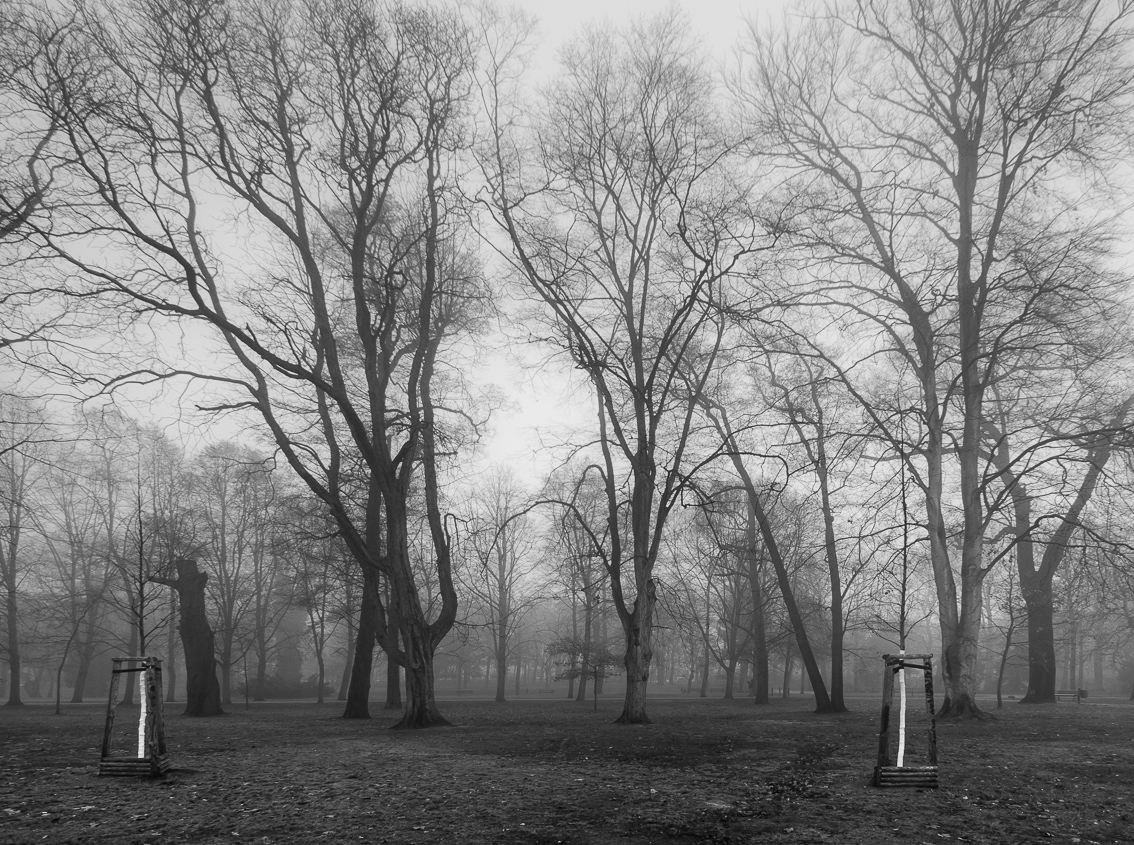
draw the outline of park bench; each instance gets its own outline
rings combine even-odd
[[[474,695],[475,691],[471,689],[459,689],[455,691],[457,696],[467,696]]]
[[[536,694],[543,695],[552,695],[556,693],[555,689],[548,688],[546,689],[538,689]]]
[[[1056,701],[1065,700],[1073,700],[1077,703],[1081,703],[1081,699],[1087,697],[1087,691],[1082,689],[1078,689],[1076,690],[1064,690],[1056,691],[1055,696]]]

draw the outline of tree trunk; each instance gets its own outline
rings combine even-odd
[[[350,678],[342,719],[369,719],[369,698],[378,612],[378,587],[376,573],[364,571],[363,588],[356,639],[350,673]]]
[[[830,615],[831,625],[831,663],[830,712],[847,712],[844,699],[843,661],[844,632],[843,628],[842,589],[834,513],[830,495],[830,481],[826,443],[827,434],[822,407],[816,383],[812,381],[811,390],[816,415],[814,422],[816,434],[813,452],[801,426],[797,425],[800,438],[812,459],[819,482],[821,507],[824,524],[824,543],[831,595]]]
[[[405,711],[401,720],[391,727],[394,729],[414,729],[449,725],[450,723],[442,717],[437,707],[435,698],[433,664],[434,656],[432,646],[410,626],[404,626],[401,631],[405,645],[404,651],[408,664],[405,668],[406,684],[406,698]]]
[[[781,691],[781,698],[790,698],[790,686],[794,660],[794,656],[791,649],[791,644],[789,641],[785,646],[784,668]]]
[[[185,716],[204,717],[222,714],[215,648],[215,637],[205,612],[205,591],[208,575],[198,570],[195,559],[179,559],[174,561],[178,578],[174,581],[162,578],[153,578],[157,582],[169,585],[177,591],[181,610],[179,627],[186,664],[186,703]]]
[[[264,694],[266,684],[267,660],[268,646],[266,632],[262,627],[256,632],[256,667],[253,700],[259,702],[265,701]]]
[[[135,677],[136,673],[126,673],[125,683],[122,701],[123,704],[134,704]],[[131,625],[130,630],[130,637],[128,647],[128,651],[130,655],[136,654],[138,647],[138,631],[136,626]]]
[[[508,580],[509,563],[508,550],[508,523],[501,526],[497,544],[497,555],[495,577],[496,600],[495,613],[495,628],[493,632],[497,677],[495,701],[500,704],[506,701],[508,627],[511,613]],[[515,695],[519,696],[520,670],[519,655],[517,655]]]
[[[7,592],[5,607],[6,613],[7,641],[7,657],[9,672],[9,695],[5,706],[19,706],[23,704],[21,697],[21,661],[19,645],[18,606],[14,582],[6,584]]]
[[[683,691],[691,694],[693,690],[693,683],[696,676],[697,657],[696,650],[696,644],[694,641],[691,646],[691,650],[688,663],[688,672],[687,683]]]
[[[404,705],[402,694],[402,672],[401,667],[394,658],[387,655],[386,680],[386,693],[384,710],[400,710]]]
[[[586,603],[584,611],[584,630],[582,643],[583,647],[579,657],[580,666],[579,687],[576,697],[577,702],[586,702],[586,689],[588,677],[589,665],[593,660],[594,656],[593,635],[593,606],[589,592],[586,596]]]
[[[404,706],[401,681],[401,667],[393,656],[387,653],[386,680],[386,694],[384,710],[398,710]],[[392,602],[387,601],[386,610],[388,623],[390,630],[391,643],[396,651],[398,641],[398,631],[399,623],[396,608]]]
[[[1024,599],[1027,612],[1028,640],[1028,690],[1021,703],[1034,704],[1055,702],[1057,664],[1055,651],[1052,585],[1043,572],[1029,572],[1022,565],[1019,569],[1021,592]]]
[[[347,629],[347,635],[346,640],[347,648],[342,675],[336,700],[342,702],[346,701],[351,676],[356,644],[355,620],[353,609],[348,606],[346,615]]]
[[[769,660],[763,595],[756,542],[755,515],[750,507],[748,513],[749,571],[749,582],[753,605],[753,659],[752,666],[754,702],[757,706],[769,703]]]
[[[84,642],[76,652],[78,663],[72,696],[70,703],[83,703],[84,692],[93,658],[94,642]]]
[[[759,705],[765,705],[769,703],[769,684],[770,680],[769,659],[763,616],[762,612],[756,628],[756,641],[754,645],[754,660],[752,665],[754,704]]]
[[[945,694],[938,718],[989,718],[975,703],[976,672],[978,664],[979,613],[963,613],[954,626],[948,628],[942,623],[943,645],[943,680]]]
[[[167,684],[165,696],[166,703],[176,702],[177,673],[175,621],[177,617],[177,592],[170,590],[170,612],[167,624],[167,658],[163,670]],[[247,685],[247,678],[244,679]]]
[[[1076,619],[1072,616],[1069,626],[1068,649],[1068,659],[1067,663],[1068,667],[1066,689],[1076,689],[1078,685],[1078,624]],[[1073,608],[1069,606],[1068,611],[1069,615],[1074,613]]]
[[[1006,638],[1000,661],[997,678],[996,692],[997,702],[997,708],[1002,710],[1002,691],[1003,679],[1007,662],[1010,654],[1015,623],[1014,616],[1009,616],[1009,626],[1006,632]]]
[[[231,658],[233,647],[231,633],[226,632],[222,637],[221,651],[218,663],[220,670],[221,700],[224,705],[232,705],[231,692],[232,660]]]
[[[650,672],[653,609],[656,601],[656,587],[652,578],[647,578],[644,587],[639,592],[624,629],[626,643],[625,666],[627,675],[624,708],[616,722],[629,724],[649,724],[645,709],[646,691]]]
[[[325,679],[325,667],[322,649],[317,649],[316,654],[318,672],[317,685],[317,704],[324,704],[324,692],[323,688]]]
[[[699,698],[707,698],[709,680],[710,666],[710,657],[707,638],[703,644],[702,655],[702,678]]]

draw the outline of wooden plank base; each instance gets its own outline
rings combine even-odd
[[[938,788],[938,766],[912,767],[880,766],[875,768],[874,779],[874,784],[879,787],[905,787]]]
[[[100,763],[98,776],[163,776],[170,770],[170,760],[168,754],[162,755],[152,762],[150,758],[113,757],[103,758]]]

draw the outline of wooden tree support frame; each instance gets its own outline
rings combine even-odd
[[[885,666],[878,759],[874,772],[874,785],[880,787],[902,787],[938,788],[938,774],[934,702],[932,682],[932,656],[928,654],[912,654],[908,655],[883,655]],[[927,731],[928,749],[927,758],[928,766],[896,766],[890,755],[889,740],[889,725],[895,675],[906,668],[923,671],[928,721]]]
[[[99,776],[124,776],[137,775],[162,776],[170,770],[170,762],[165,739],[163,709],[161,659],[145,657],[120,657],[112,659],[113,664],[99,771]],[[144,731],[145,756],[112,756],[110,747],[113,728],[118,687],[121,676],[128,673],[142,673],[142,697],[146,704]]]

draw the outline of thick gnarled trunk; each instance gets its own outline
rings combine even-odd
[[[1028,689],[1020,704],[1054,703],[1057,684],[1054,630],[1053,593],[1051,580],[1044,578],[1044,573],[1026,573],[1020,568],[1020,583],[1027,613],[1028,645]]]
[[[215,637],[205,611],[205,591],[208,575],[198,570],[194,559],[179,559],[174,561],[177,579],[153,578],[157,582],[171,586],[177,591],[181,611],[179,628],[185,658],[186,680],[186,703],[185,716],[204,717],[222,714],[215,648]]]
[[[403,627],[402,634],[405,644],[403,652],[406,658],[405,674],[406,686],[405,710],[402,719],[393,725],[392,729],[415,729],[450,725],[448,721],[442,717],[437,707],[434,686],[434,647],[416,631]]]

